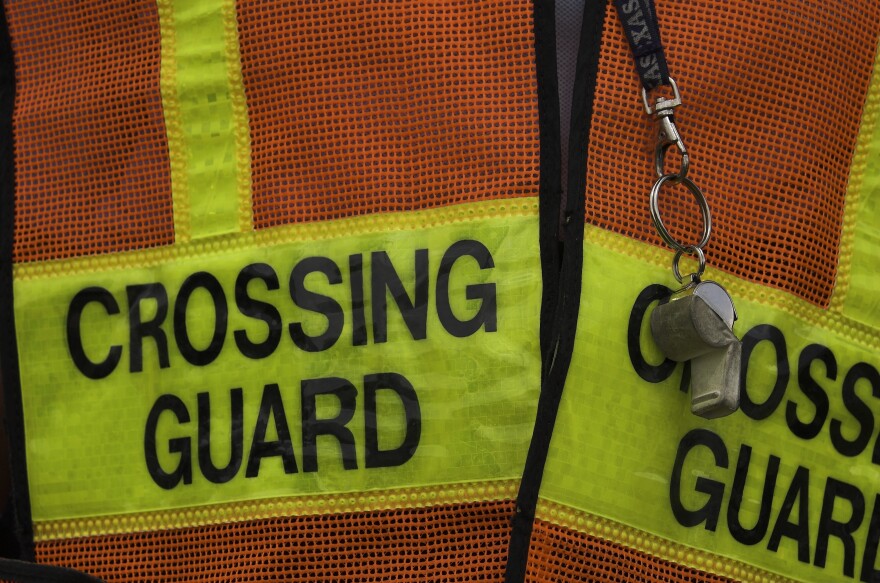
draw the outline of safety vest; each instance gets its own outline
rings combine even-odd
[[[102,0],[50,2],[8,0],[3,6],[0,118],[0,356],[14,495],[2,518],[14,517],[15,561],[0,561],[0,582],[77,576],[65,567],[109,581],[513,581],[519,564],[527,581],[880,581],[880,303],[875,268],[880,265],[880,126],[880,5],[871,0],[812,3],[656,3],[667,55],[687,104],[675,114],[692,154],[691,178],[707,193],[714,225],[705,277],[726,286],[740,316],[733,330],[742,339],[741,410],[711,421],[690,414],[689,369],[660,355],[648,328],[649,313],[675,286],[669,268],[673,253],[658,239],[648,212],[655,130],[643,111],[629,50],[612,4],[507,0],[464,2],[261,2],[245,0]],[[676,238],[692,238],[696,211],[685,193],[662,209]],[[517,503],[531,487],[537,495],[534,508]]]

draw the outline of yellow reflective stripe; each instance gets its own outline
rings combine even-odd
[[[235,4],[235,0],[223,0],[222,7],[227,75],[230,101],[232,110],[232,120],[236,146],[235,155],[239,231],[246,232],[253,229],[253,218],[251,188],[251,148],[249,123],[246,99],[241,68],[241,63]]]
[[[496,500],[507,500],[516,497],[518,480],[497,480],[415,488],[404,488],[345,494],[331,494],[277,498],[118,515],[107,515],[84,519],[34,522],[34,538],[36,542],[74,538],[196,527],[217,524],[286,517],[362,512],[415,508]]]
[[[172,193],[175,242],[184,243],[191,239],[190,226],[190,206],[187,170],[187,145],[182,125],[182,119],[177,88],[177,43],[173,11],[171,7],[172,0],[157,0],[157,9],[159,18],[161,58],[160,86],[167,139],[168,143]]]
[[[837,333],[880,352],[880,332],[876,328],[852,319],[839,311],[827,310],[783,291],[750,282],[716,269],[710,263],[702,279],[715,281],[723,285],[734,298],[743,298],[757,305],[759,310],[769,308],[786,315],[800,319],[811,326],[827,329],[832,329]],[[632,259],[638,259],[656,268],[654,282],[662,282],[671,287],[676,283],[672,278],[670,269],[673,253],[665,248],[645,244],[600,228],[587,225],[585,238]]]
[[[877,271],[880,264],[880,123],[880,50],[878,50],[874,71],[865,106],[847,194],[847,203],[841,248],[838,282],[832,301],[832,308],[840,310],[849,318],[876,328],[880,328],[880,301],[877,294],[880,287],[880,276]]]
[[[647,321],[632,333],[639,343],[630,342],[630,319],[637,297],[649,286],[660,282],[672,287],[667,252],[593,228],[586,230],[582,296],[575,351],[564,392],[541,490],[541,498],[615,521],[691,547],[710,549],[715,553],[803,581],[837,579],[843,575],[844,559],[839,540],[831,537],[825,568],[814,565],[823,500],[837,492],[858,491],[864,500],[863,512],[854,528],[856,578],[870,543],[869,533],[880,470],[872,460],[880,447],[876,428],[870,422],[880,414],[880,402],[872,394],[877,382],[879,331],[847,324],[847,318],[793,299],[783,304],[773,290],[713,272],[705,277],[723,282],[731,292],[740,316],[734,330],[740,338],[751,334],[751,357],[744,356],[746,394],[765,417],[747,415],[744,408],[728,417],[708,421],[690,414],[690,395],[681,391],[682,365],[678,365],[651,381],[640,375],[632,361],[632,349],[642,350],[644,361],[655,366],[663,360],[650,337]],[[732,534],[728,514],[739,457],[752,452],[738,516],[744,529],[756,526],[768,465],[779,463],[768,526],[755,544],[743,544]],[[799,562],[796,542],[784,536],[777,552],[767,547],[788,491],[805,476],[809,502],[805,501],[810,552],[809,563]],[[708,489],[719,492],[711,500],[718,505],[717,524],[708,529],[703,520],[690,527],[680,521],[670,502],[675,475],[681,478],[680,493],[683,507],[696,512],[710,501]],[[827,398],[827,414],[819,419],[818,433],[802,438],[789,428],[789,411],[793,406],[803,424],[816,417],[817,406],[807,395],[810,390]],[[688,450],[686,439],[714,439],[728,457],[726,464],[716,463],[709,447],[700,443]],[[834,520],[846,520],[847,501],[835,498]],[[797,523],[799,506],[796,502],[788,521]],[[684,464],[676,472],[674,463],[681,452]],[[834,362],[827,370],[817,353]],[[761,337],[771,333],[777,344]]]
[[[250,230],[251,226],[250,195],[250,152],[248,122],[241,75],[233,0],[158,0],[162,50],[162,93],[170,153],[176,242]]]
[[[35,522],[304,494],[351,492],[518,477],[530,437],[539,382],[538,325],[540,286],[536,212],[529,213],[477,217],[477,209],[460,209],[437,226],[435,211],[408,213],[400,222],[413,230],[386,230],[393,222],[361,224],[361,232],[327,225],[311,233],[346,232],[346,237],[260,246],[216,246],[208,253],[181,258],[169,253],[147,267],[130,267],[118,257],[103,270],[72,270],[63,275],[16,280],[17,321],[30,323],[19,330],[24,418],[27,433],[32,512]],[[321,420],[339,415],[342,392],[319,397],[318,412],[306,408],[306,380],[342,379],[329,388],[347,388],[353,414],[345,425],[354,437],[356,469],[343,466],[339,441],[320,435],[315,446],[318,470],[306,468],[303,426],[308,415]],[[399,465],[368,466],[368,436],[378,434],[378,449],[387,451],[410,435],[404,400],[382,384],[376,392],[377,423],[368,422],[368,379],[381,374],[399,374],[414,388],[421,411],[421,434],[414,456]],[[257,344],[266,338],[267,324],[242,310],[236,292],[244,267],[264,263],[276,273],[279,285],[270,290],[264,280],[250,283],[250,295],[277,308],[282,340],[271,354],[254,359],[239,349],[241,332]],[[239,388],[243,405],[243,461],[227,480],[213,484],[197,456],[199,407],[210,406],[212,463],[221,468],[230,458],[231,415]],[[287,417],[297,469],[290,472],[276,455],[262,459],[257,477],[245,476],[259,417]],[[427,286],[425,338],[415,338],[395,302],[373,278],[384,256],[409,296],[419,281]],[[195,286],[182,304],[180,290],[196,276],[216,281],[228,321],[217,356],[207,364],[197,365],[182,351],[182,337],[202,352],[210,346],[218,312],[208,288]],[[296,322],[312,337],[329,328],[327,308],[337,304],[343,317],[336,344],[314,352],[297,344],[287,326]],[[305,289],[326,298],[306,310],[291,295],[293,271],[317,256],[323,265],[337,268],[342,282],[306,267]],[[192,481],[164,487],[148,471],[146,442],[156,443],[158,466],[172,473],[182,457],[191,460]],[[439,307],[444,300],[460,321],[474,318],[482,306],[497,300],[496,322],[463,335],[454,334]],[[454,245],[475,240],[491,253],[493,265],[481,267],[473,254],[448,264],[448,293],[439,282],[445,259]],[[81,343],[80,351],[93,363],[105,361],[118,346],[119,359],[106,377],[90,378],[74,362],[72,338]],[[143,338],[142,363],[136,366],[130,321],[148,322],[160,317],[158,290],[168,294],[165,317]],[[354,260],[362,261],[364,342],[355,341]],[[107,304],[89,298],[74,319],[80,330],[68,328],[74,298],[100,287]],[[284,411],[264,405],[275,383]],[[264,443],[281,438],[274,420],[265,427]],[[184,414],[160,406],[160,399],[178,399]],[[168,341],[167,367],[163,365],[157,334]],[[414,266],[419,255],[425,258],[426,279]],[[386,339],[378,340],[377,318],[384,320]],[[154,432],[147,421],[154,412],[158,420]],[[387,307],[375,312],[370,309],[377,300]]]
[[[788,583],[794,580],[762,570],[742,562],[729,559],[712,553],[707,550],[689,547],[603,517],[544,500],[540,500],[535,514],[537,519],[567,528],[574,531],[605,540],[678,564],[741,581],[748,581],[754,583]]]

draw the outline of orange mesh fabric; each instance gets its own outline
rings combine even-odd
[[[178,582],[198,580],[202,582],[223,581],[371,582],[414,581],[448,582],[503,581],[509,535],[509,520],[515,507],[512,501],[495,501],[387,511],[283,518],[126,535],[103,536],[36,543],[38,562],[74,568],[104,578],[108,583],[130,581]],[[656,583],[723,583],[730,580],[667,561],[613,543],[541,521],[536,521],[526,579],[531,583],[581,582],[614,583],[641,581]]]
[[[535,524],[527,569],[527,581],[534,583],[582,582],[587,583],[627,583],[635,581],[657,583],[723,583],[731,580],[658,558],[623,546],[538,520]]]
[[[843,1],[765,2],[745,0],[674,2],[657,0],[657,10],[672,75],[677,78],[685,104],[675,112],[678,125],[692,158],[690,177],[703,189],[712,208],[714,232],[707,253],[709,264],[746,279],[779,288],[821,306],[827,305],[835,279],[846,185],[880,29],[880,4],[874,0]],[[587,221],[643,241],[662,245],[650,221],[647,195],[654,180],[652,160],[656,130],[640,105],[640,87],[617,15],[609,3],[601,55],[587,173]],[[685,188],[663,188],[661,211],[675,238],[686,243],[696,242],[701,227],[698,208]]]
[[[273,2],[237,0],[242,68],[251,130],[254,220],[256,228],[382,212],[413,210],[502,197],[536,196],[538,191],[538,133],[531,2],[501,0],[473,3],[424,3],[327,1]]]
[[[21,262],[105,253],[165,244],[174,241],[169,166],[159,84],[159,35],[156,3],[152,0],[73,0],[55,1],[25,0],[5,3],[16,60],[17,90],[14,118],[16,181],[14,261]]]
[[[178,582],[278,581],[317,582],[340,581],[366,583],[370,582],[409,581],[454,582],[500,580],[506,559],[513,501],[497,501],[387,511],[283,518],[184,529],[36,543],[37,562],[71,567],[104,578],[109,582]]]

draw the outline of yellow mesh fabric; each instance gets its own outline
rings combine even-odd
[[[64,0],[56,2],[27,1],[5,3],[16,61],[17,92],[14,119],[16,182],[14,260],[20,262],[102,254],[167,244],[174,240],[169,165],[159,83],[159,31],[155,1],[116,2]]]
[[[880,29],[880,5],[876,2],[827,2],[757,3],[746,0],[712,1],[656,3],[671,73],[677,78],[685,103],[676,113],[676,121],[691,154],[691,178],[702,187],[712,209],[714,232],[706,254],[710,264],[747,280],[782,289],[815,304],[826,307],[835,281],[846,185]],[[639,87],[628,46],[610,2],[602,45],[590,141],[586,216],[589,223],[650,243],[662,244],[649,219],[647,196],[654,177],[652,159],[656,130],[640,105]],[[700,214],[690,194],[683,187],[663,189],[660,212],[675,237],[686,244],[698,241]]]

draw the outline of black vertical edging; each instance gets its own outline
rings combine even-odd
[[[552,322],[558,297],[559,284],[558,280],[561,252],[558,236],[560,207],[562,194],[560,173],[561,169],[560,122],[556,52],[555,0],[533,0],[535,50],[540,141],[539,228],[540,256],[543,286],[540,315],[540,348],[543,366],[547,364],[552,340]],[[542,368],[542,379],[545,372]]]
[[[10,445],[14,520],[19,548],[19,559],[34,561],[33,535],[28,488],[23,417],[13,304],[13,274],[12,255],[14,239],[14,182],[13,114],[15,94],[15,69],[9,30],[4,8],[0,4],[0,369],[2,375],[6,428]]]
[[[558,283],[553,304],[546,292],[541,314],[541,346],[544,359],[541,390],[534,429],[517,498],[504,583],[520,583],[524,581],[538,496],[564,385],[573,354],[579,307],[582,278],[587,156],[602,33],[606,9],[606,0],[586,0],[574,88],[569,149],[568,187],[563,219],[558,270],[551,278]],[[536,53],[547,39],[540,39],[539,19],[548,17],[539,10],[540,2],[536,7]],[[559,216],[559,208],[551,209],[541,206],[541,210],[551,214],[555,222]],[[551,245],[542,230],[542,260],[545,246]],[[547,287],[547,264],[543,270]],[[553,9],[544,7],[553,19]],[[542,214],[542,225],[549,219]]]
[[[9,560],[0,559],[0,578],[17,583],[103,583],[100,579],[71,569]]]

